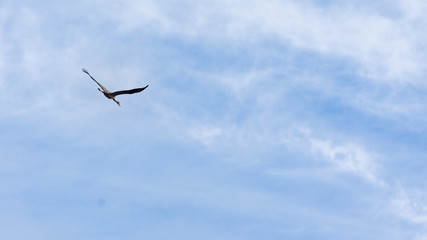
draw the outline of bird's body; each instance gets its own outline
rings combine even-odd
[[[146,86],[142,88],[137,88],[128,90],[124,90],[112,92],[108,91],[105,87],[93,78],[86,69],[83,68],[82,71],[87,74],[88,74],[90,78],[98,84],[100,88],[97,89],[104,94],[104,96],[108,98],[114,100],[120,107],[120,103],[114,98],[118,95],[125,94],[132,94],[140,92],[146,89],[149,85]]]

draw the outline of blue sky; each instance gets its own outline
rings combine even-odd
[[[2,239],[404,239],[427,240],[427,192],[425,174],[427,167],[427,89],[426,2],[419,0],[362,1],[257,1],[253,0],[173,1],[143,0],[115,1],[4,1],[0,3],[0,137],[0,234]],[[121,108],[97,91],[95,83],[80,70],[84,67],[111,91],[151,85],[143,93],[119,97]]]

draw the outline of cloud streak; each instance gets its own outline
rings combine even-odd
[[[418,33],[415,22],[419,17],[414,6],[423,7],[422,3],[414,1],[410,4],[398,3],[408,6],[398,16],[394,18],[380,12],[371,12],[360,6],[350,4],[339,7],[325,7],[313,4],[309,2],[299,3],[291,1],[271,1],[267,2],[247,1],[243,4],[239,1],[228,2],[224,1],[202,2],[195,4],[183,4],[171,14],[173,3],[168,9],[160,2],[147,1],[143,3],[132,2],[116,15],[121,28],[131,30],[149,25],[159,27],[159,32],[184,36],[209,42],[216,41],[227,41],[232,40],[236,45],[253,41],[261,41],[278,36],[281,41],[299,49],[313,51],[323,54],[346,58],[360,65],[361,75],[377,80],[419,83],[418,77],[426,69],[422,62],[424,51],[419,51],[422,46],[423,35],[409,33]],[[133,9],[130,13],[126,9]]]

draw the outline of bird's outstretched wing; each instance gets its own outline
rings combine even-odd
[[[129,90],[125,90],[113,92],[112,91],[111,95],[115,96],[123,94],[131,94],[140,92],[146,89],[149,85],[146,86],[142,88],[137,88]]]
[[[102,90],[107,91],[109,91],[107,89],[92,77],[88,71],[84,68],[83,67],[82,71],[90,76],[90,78],[98,84],[102,89]]]

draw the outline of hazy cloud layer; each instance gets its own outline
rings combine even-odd
[[[111,1],[44,2],[6,1],[0,5],[0,107],[2,111],[0,136],[1,168],[0,209],[4,214],[0,221],[0,231],[9,239],[83,238],[100,239],[134,238],[219,239],[320,239],[426,239],[426,214],[424,181],[426,128],[427,118],[425,72],[426,53],[424,32],[426,4],[422,1],[321,1],[197,1]],[[80,71],[84,66],[109,89],[114,90],[150,85],[144,93],[120,97],[121,108],[97,92],[95,83]]]

